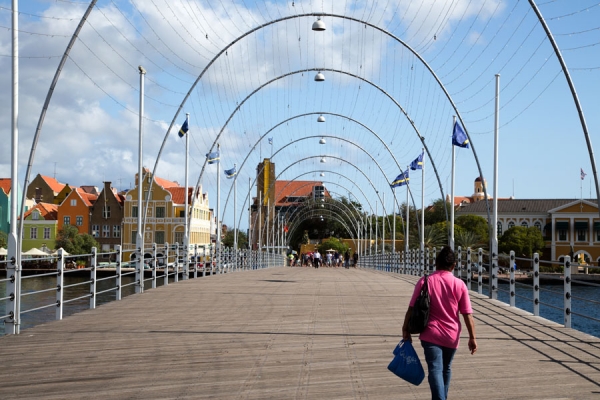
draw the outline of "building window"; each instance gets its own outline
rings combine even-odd
[[[71,199],[70,201],[70,205],[72,206],[76,206],[77,204],[77,203],[76,199]]]
[[[508,229],[513,228],[515,225],[516,224],[512,221],[511,220],[508,224]]]
[[[565,229],[559,229],[558,232],[558,240],[561,241],[566,241],[567,239],[567,230]]]
[[[70,225],[70,216],[65,216],[63,220],[64,225]]]
[[[103,225],[102,233],[102,237],[105,238],[109,238],[110,236],[110,225]]]
[[[156,218],[165,218],[165,207],[156,207]]]
[[[37,239],[37,227],[31,227],[30,230],[30,239]]]
[[[534,223],[534,227],[536,227],[540,232],[542,231],[542,227],[540,222],[539,221]]]
[[[502,223],[503,222],[499,221],[497,223],[497,235],[500,236],[502,235]]]
[[[587,234],[587,230],[585,229],[578,229],[577,232],[577,241],[586,241]]]
[[[155,234],[155,243],[158,244],[164,244],[165,242],[165,236],[164,231],[156,231]]]
[[[138,207],[136,206],[132,206],[132,216],[133,218],[137,218],[138,216]]]
[[[600,230],[596,230],[596,241],[600,241]]]
[[[120,225],[113,225],[113,237],[116,238],[120,238]]]
[[[92,225],[92,236],[95,238],[99,237],[99,225]]]
[[[528,228],[528,222],[526,221],[522,221],[521,224],[522,227],[527,228]]]
[[[32,213],[32,219],[35,220],[39,220],[40,216],[40,215],[39,211],[35,210]]]
[[[131,242],[131,243],[135,245],[136,244],[137,232],[138,231],[132,231]]]
[[[50,239],[50,235],[51,231],[50,228],[46,227],[44,229],[44,239]]]
[[[109,218],[111,217],[111,213],[110,206],[105,205],[104,207],[103,205],[103,218]]]
[[[175,243],[183,243],[183,237],[184,233],[182,232],[176,232],[175,231],[174,238]]]
[[[78,226],[82,226],[83,224],[83,216],[76,216],[76,225]]]

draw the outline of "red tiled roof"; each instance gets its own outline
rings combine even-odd
[[[165,189],[171,193],[172,201],[175,204],[184,204],[185,202],[185,196],[184,198],[185,191],[185,187],[168,187],[170,188]],[[190,204],[191,206],[192,201],[193,187],[188,187],[188,204]]]
[[[157,184],[166,189],[169,188],[173,187],[177,187],[181,186],[176,182],[174,181],[170,181],[166,179],[158,177],[159,176],[154,176],[154,180]],[[144,176],[147,176],[151,174],[151,172],[148,168],[144,168]]]
[[[4,193],[8,195],[10,193],[11,187],[11,178],[0,178],[0,187],[4,192]]]
[[[99,196],[89,193],[87,193],[84,189],[80,188],[75,188],[74,190],[78,193],[80,197],[84,202],[86,206],[90,207],[94,204],[98,197]]]
[[[65,185],[65,184],[59,182],[54,178],[53,178],[46,176],[40,174],[40,176],[48,185],[55,193],[57,193],[61,192]]]
[[[27,219],[30,214],[35,210],[38,210],[43,219],[48,220],[57,220],[58,210],[58,205],[54,204],[40,202],[33,207],[24,214],[24,218]]]
[[[300,181],[296,180],[292,181],[280,180],[275,181],[275,200],[276,206],[282,206],[291,204],[295,204],[295,202],[287,202],[288,197],[312,197],[313,186],[324,186],[322,181]],[[325,190],[325,197],[331,197],[326,188]]]

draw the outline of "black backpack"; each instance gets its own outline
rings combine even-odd
[[[419,295],[413,307],[412,314],[409,321],[408,327],[409,333],[414,334],[423,332],[426,327],[428,323],[430,307],[430,298],[428,288],[428,277],[429,276],[425,275],[424,282]]]

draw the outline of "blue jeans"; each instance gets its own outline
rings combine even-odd
[[[432,395],[432,400],[444,400],[447,398],[451,377],[451,365],[456,349],[449,348],[441,346],[425,341],[421,341],[425,356],[428,368],[428,380]]]

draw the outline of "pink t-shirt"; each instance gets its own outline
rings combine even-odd
[[[430,311],[428,324],[424,331],[419,335],[420,340],[425,341],[449,348],[458,348],[461,329],[459,314],[472,314],[472,310],[467,288],[465,283],[448,271],[438,270],[429,275],[428,280],[428,285],[431,302],[430,305]],[[409,305],[414,306],[424,281],[422,277],[417,283]]]

